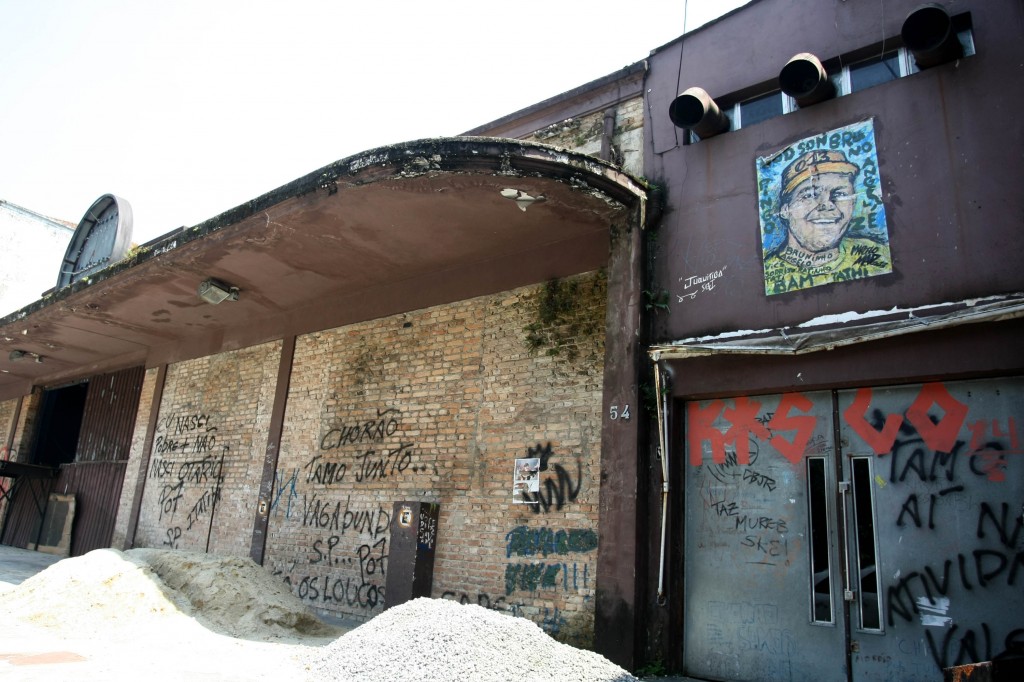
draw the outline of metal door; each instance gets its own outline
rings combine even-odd
[[[850,574],[855,575],[850,604],[852,671],[856,680],[935,680],[945,667],[989,660],[1005,651],[1013,640],[1024,640],[1024,458],[1022,452],[1024,417],[1024,382],[1019,378],[852,390],[838,393],[839,420],[845,481],[850,482],[847,503],[852,522],[847,535]]]
[[[1024,408],[1024,383],[1019,379],[994,380],[737,398],[687,403],[686,410],[684,659],[687,675],[719,680],[935,680],[943,667],[990,659],[1024,636],[1024,520],[1024,457],[1020,457]]]
[[[825,494],[836,487],[831,393],[823,392],[696,402],[686,404],[686,436],[688,465],[685,472],[684,657],[687,675],[716,680],[845,680],[845,625],[841,605],[842,591],[835,577],[841,564],[834,495]]]

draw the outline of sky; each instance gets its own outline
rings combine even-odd
[[[379,146],[423,138],[456,135],[572,89],[646,58],[655,49],[749,0],[643,0],[633,5],[605,0],[423,1],[267,0],[0,0],[0,199],[76,225],[93,202],[104,194],[114,194],[132,205],[134,242],[143,243],[179,227],[195,225],[339,159]]]

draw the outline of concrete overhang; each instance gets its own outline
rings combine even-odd
[[[375,149],[331,164],[194,227],[181,228],[147,244],[87,280],[56,291],[0,320],[0,401],[28,393],[34,386],[53,386],[138,364],[150,367],[482,295],[603,267],[607,262],[612,234],[643,226],[646,194],[643,184],[599,159],[542,145],[492,138],[445,138],[412,142]],[[199,283],[212,277],[239,288],[239,300],[212,305],[197,297]]]

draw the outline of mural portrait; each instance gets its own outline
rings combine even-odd
[[[879,177],[873,122],[868,120],[800,140],[756,162],[766,295],[775,295],[827,284],[865,278],[892,272],[889,239]]]

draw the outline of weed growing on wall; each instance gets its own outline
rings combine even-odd
[[[569,278],[551,280],[524,299],[524,304],[530,308],[532,321],[524,327],[524,343],[532,354],[543,354],[563,358],[569,362],[598,359],[603,356],[605,316],[607,292],[607,278],[604,270]]]

